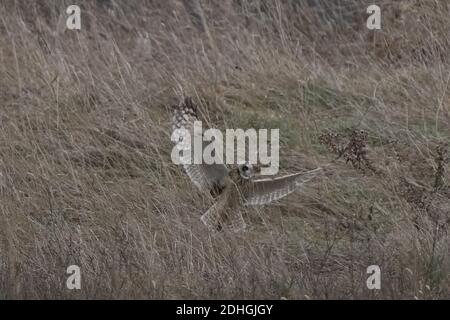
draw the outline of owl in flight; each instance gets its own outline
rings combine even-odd
[[[282,198],[291,193],[308,181],[319,175],[323,171],[320,167],[310,171],[291,174],[279,177],[271,178],[258,177],[260,166],[247,163],[242,164],[230,169],[224,164],[188,164],[182,163],[184,169],[189,177],[201,192],[210,194],[215,200],[214,204],[201,216],[201,220],[205,225],[214,230],[222,230],[223,227],[228,226],[235,231],[244,229],[246,225],[240,211],[240,206],[248,206],[263,205]],[[193,136],[194,132],[194,122],[199,120],[196,106],[188,96],[181,104],[173,107],[173,130],[183,128]],[[191,152],[193,144],[184,144],[183,151]],[[182,142],[183,137],[179,137]]]

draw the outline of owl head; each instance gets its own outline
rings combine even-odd
[[[245,179],[249,179],[253,177],[257,174],[260,173],[260,166],[258,165],[253,165],[249,163],[243,163],[238,166],[239,173],[242,178]]]

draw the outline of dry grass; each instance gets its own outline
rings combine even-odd
[[[450,9],[449,1],[380,1],[383,16],[382,31],[370,32],[365,28],[365,10],[370,1],[321,1],[333,7],[309,6],[308,1],[201,1],[201,8],[184,1],[78,1],[82,10],[82,31],[65,30],[65,10],[70,1],[5,1],[0,3],[0,298],[290,298],[412,298],[425,299],[448,298],[450,291],[450,193],[449,182],[450,98],[449,91]],[[216,127],[246,127],[281,128],[281,170],[285,172],[312,167],[335,160],[333,174],[313,183],[278,203],[248,212],[250,228],[249,232],[210,234],[198,218],[211,203],[196,191],[184,173],[170,161],[170,106],[184,94],[192,95],[201,105],[201,116]],[[378,264],[382,271],[382,290],[372,292],[366,288],[366,266]],[[82,290],[72,291],[65,289],[67,265],[78,264],[82,272]]]

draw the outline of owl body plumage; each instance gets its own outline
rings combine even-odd
[[[282,198],[296,190],[300,186],[317,176],[321,172],[321,168],[274,178],[266,178],[256,177],[252,164],[242,164],[229,169],[223,164],[205,164],[183,163],[184,169],[189,177],[199,190],[213,196],[215,203],[200,217],[203,223],[214,230],[222,229],[224,225],[229,225],[234,230],[241,230],[246,226],[239,208],[246,206],[263,205]],[[173,125],[173,130],[183,128],[193,136],[194,132],[194,122],[199,120],[196,107],[191,98],[186,98],[180,105],[174,106]],[[193,152],[192,138],[191,143],[183,146],[185,152]]]

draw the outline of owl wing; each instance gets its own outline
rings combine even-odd
[[[194,184],[202,191],[208,191],[217,186],[221,185],[222,181],[228,174],[228,170],[226,166],[222,164],[194,164],[192,161],[192,164],[183,164],[184,169]],[[194,159],[194,151],[193,144],[195,139],[194,134],[203,134],[194,132],[194,121],[200,121],[197,114],[197,108],[191,98],[187,97],[180,105],[174,107],[173,122],[173,130],[184,128],[191,135],[191,143],[179,144],[185,153],[191,153],[191,159]],[[205,142],[203,142],[202,154],[205,147]],[[180,137],[181,142],[184,137]]]
[[[232,186],[228,186],[220,195],[217,200],[200,218],[203,223],[211,230],[220,231],[224,228],[230,229],[235,232],[240,231],[246,228],[246,224],[240,211],[238,205],[238,196],[237,191]]]
[[[322,168],[317,168],[310,171],[293,174],[275,178],[258,179],[251,182],[244,203],[246,205],[261,205],[266,204],[284,197],[294,191],[298,188],[318,175],[322,172]]]

